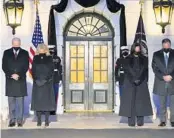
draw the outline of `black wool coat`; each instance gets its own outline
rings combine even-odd
[[[36,55],[34,58],[32,67],[33,85],[32,95],[31,110],[38,111],[54,111],[56,106],[54,93],[53,86],[53,74],[54,68],[51,56],[46,56],[44,53],[43,55],[39,54],[41,55]]]
[[[2,61],[2,68],[5,74],[6,78],[6,96],[13,97],[20,97],[27,96],[27,92],[26,75],[27,70],[28,72],[29,64],[29,56],[28,52],[23,49],[20,48],[17,58],[16,59],[13,50],[13,48],[7,49],[9,50],[4,51],[4,53]],[[17,80],[17,81],[11,78],[12,74],[18,74],[19,76],[19,80]]]
[[[153,92],[155,94],[163,96],[172,95],[174,95],[174,79],[171,80],[167,85],[168,85],[167,90],[166,87],[166,83],[163,78],[163,76],[167,75],[171,75],[172,77],[173,78],[174,78],[174,50],[171,50],[169,54],[168,64],[166,68],[166,64],[165,62],[163,50],[159,50],[161,51],[158,51],[153,54],[152,65],[153,71],[155,75],[154,85]]]
[[[139,57],[140,71],[137,75],[137,72],[134,71],[133,66],[133,56],[131,55],[127,57],[124,65],[125,75],[123,86],[123,89],[121,99],[120,110],[119,114],[120,116],[131,117],[132,110],[132,106],[134,103],[135,107],[135,115],[138,116],[148,116],[152,115],[152,109],[148,87],[148,61],[147,57],[140,55]],[[141,82],[139,86],[136,86],[134,83],[135,79],[136,81],[137,79]],[[131,100],[134,99],[135,99],[135,101]],[[136,97],[133,97],[134,96]]]

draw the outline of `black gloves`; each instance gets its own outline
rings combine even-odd
[[[138,86],[141,84],[141,81],[139,80],[135,80],[134,83],[137,87]]]
[[[36,83],[39,87],[44,85],[47,81],[45,80],[36,80]]]

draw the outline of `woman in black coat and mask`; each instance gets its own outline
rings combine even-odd
[[[31,110],[37,111],[36,112],[37,118],[38,118],[37,122],[37,126],[41,126],[41,116],[43,112],[45,115],[45,126],[49,126],[49,117],[50,111],[54,111],[56,106],[55,101],[55,99],[53,87],[53,80],[54,66],[52,60],[52,58],[49,53],[49,50],[45,44],[40,44],[37,49],[37,54],[34,58],[32,66],[33,85],[32,97]]]
[[[136,119],[137,121],[137,125],[139,126],[143,126],[144,124],[144,116],[148,116],[152,115],[152,109],[148,87],[148,58],[144,56],[141,52],[141,45],[137,43],[132,46],[131,53],[126,59],[124,66],[125,73],[125,77],[123,85],[123,90],[121,98],[120,111],[119,115],[122,116],[128,117],[128,125],[131,126],[135,126],[136,124]]]

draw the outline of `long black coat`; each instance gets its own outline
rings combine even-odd
[[[146,57],[142,56],[139,57],[140,71],[139,75],[134,71],[132,66],[133,62],[133,55],[132,57],[131,55],[127,57],[124,66],[125,72],[125,76],[123,86],[123,90],[121,98],[120,110],[119,115],[122,116],[131,117],[131,109],[133,102],[135,102],[136,111],[135,115],[138,116],[148,116],[152,115],[152,108],[150,98],[147,81],[148,81],[148,60]],[[139,86],[136,86],[133,82],[138,79],[142,82],[141,83]],[[136,92],[135,100],[136,101],[132,101],[134,93],[135,92]]]
[[[13,50],[13,48],[11,48],[5,51],[4,52],[4,53],[2,61],[2,68],[6,76],[6,96],[13,97],[20,97],[27,96],[27,92],[26,75],[27,70],[28,72],[29,64],[29,56],[28,52],[22,49],[20,49],[18,55],[16,59]],[[12,73],[13,74],[18,74],[19,76],[19,80],[17,80],[17,81],[11,78]]]
[[[53,72],[54,68],[53,66],[52,57],[50,56],[42,55],[38,55],[34,57],[32,68],[33,84],[32,97],[31,110],[38,111],[51,111],[55,110],[56,105],[55,103],[55,99],[53,87]]]
[[[163,76],[167,75],[171,75],[173,79],[174,77],[174,50],[171,50],[169,55],[168,64],[167,68],[166,69],[166,65],[165,63],[163,50],[161,50],[156,52],[155,52],[153,56],[152,65],[153,70],[155,75],[155,79],[154,84],[153,92],[158,95],[174,95],[174,79],[170,80],[172,81],[168,83],[168,88],[166,89],[165,87],[166,83],[163,79]]]

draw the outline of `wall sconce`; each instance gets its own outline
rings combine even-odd
[[[22,17],[24,8],[24,0],[4,0],[3,3],[4,12],[6,17],[7,26],[10,26],[12,29],[12,33],[14,36],[15,32],[15,28],[19,26],[21,26]]]
[[[155,15],[156,20],[156,24],[160,25],[162,28],[162,33],[165,33],[165,27],[170,24],[171,24],[172,17],[174,6],[174,2],[171,2],[174,0],[153,0],[153,7]]]

